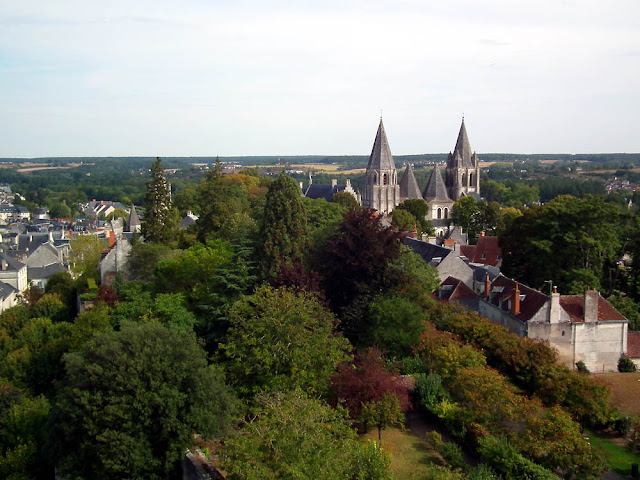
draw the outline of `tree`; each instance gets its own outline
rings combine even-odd
[[[283,264],[293,265],[302,261],[309,246],[306,223],[306,214],[301,198],[300,188],[293,179],[283,172],[278,177],[270,186],[267,194],[261,233],[262,246],[261,251],[261,271],[264,278],[275,278]]]
[[[253,295],[244,297],[234,304],[228,315],[231,325],[225,341],[220,345],[222,357],[225,361],[230,380],[239,392],[245,395],[252,395],[262,390],[273,391],[299,387],[305,391],[327,393],[331,374],[335,372],[338,364],[346,359],[350,344],[343,337],[334,333],[336,318],[321,305],[314,295],[306,292],[294,291],[285,288],[275,289],[265,286],[258,289]]]
[[[392,426],[398,426],[402,427],[404,423],[404,417],[398,399],[395,395],[385,394],[379,400],[364,404],[361,415],[364,420],[374,425],[378,428],[378,434],[379,440],[381,443],[381,431]]]
[[[103,239],[99,239],[97,235],[82,235],[74,237],[70,241],[70,262],[72,265],[72,271],[77,275],[87,278],[93,278],[97,280],[99,278],[98,269],[102,251],[106,246],[106,241]]]
[[[257,399],[257,406],[253,410],[251,418],[237,434],[226,439],[224,468],[229,480],[268,478],[297,479],[309,479],[324,478],[329,479],[386,480],[392,478],[388,468],[389,459],[373,442],[365,443],[358,441],[356,433],[348,425],[343,411],[329,408],[316,399],[309,397],[299,390],[285,392],[276,392],[260,395]]]
[[[218,370],[208,365],[205,353],[193,333],[166,327],[154,322],[124,323],[119,332],[98,333],[86,349],[65,356],[67,379],[59,394],[55,423],[58,441],[59,470],[65,474],[79,477],[101,479],[134,478],[169,478],[184,454],[184,449],[193,443],[192,433],[196,431],[206,437],[224,432],[230,425],[235,403],[234,397],[225,385]]]
[[[417,223],[416,219],[409,211],[403,210],[394,209],[392,213],[392,224],[398,231],[403,232],[410,232],[417,228]]]
[[[332,389],[340,405],[347,408],[352,419],[362,418],[362,411],[363,405],[376,402],[386,395],[396,396],[401,409],[408,409],[410,405],[407,389],[400,381],[400,377],[394,372],[387,368],[381,351],[377,348],[370,348],[356,354],[352,361],[342,363],[338,368],[338,372],[332,376]]]
[[[332,198],[332,202],[336,203],[348,209],[348,210],[355,209],[360,209],[361,207],[355,197],[351,193],[344,191],[335,193]]]
[[[451,213],[451,217],[454,224],[460,226],[469,236],[470,241],[474,241],[477,237],[481,229],[480,210],[474,197],[470,196],[463,196],[457,201],[453,205]]]
[[[169,242],[173,239],[175,224],[175,219],[172,210],[170,187],[165,177],[160,157],[158,157],[151,168],[151,177],[147,184],[147,191],[145,197],[145,214],[142,223],[142,228],[141,233],[147,242],[165,244]]]
[[[402,202],[394,209],[394,213],[398,210],[403,210],[411,213],[414,218],[418,228],[418,231],[429,235],[434,233],[434,229],[432,223],[426,219],[428,212],[428,205],[423,199],[410,199]]]
[[[381,222],[381,217],[372,209],[363,209],[359,211],[353,210],[345,214],[337,232],[327,240],[325,249],[320,253],[316,270],[320,273],[323,280],[322,284],[332,309],[340,317],[345,335],[355,342],[363,332],[365,321],[364,315],[366,307],[377,294],[396,285],[399,277],[393,275],[393,264],[402,254],[402,234],[391,228],[386,228]]]

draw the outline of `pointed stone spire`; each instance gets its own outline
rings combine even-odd
[[[475,167],[474,160],[464,121],[464,116],[462,122],[456,144],[453,155],[459,154],[461,160],[460,165],[462,167]]]
[[[378,171],[385,170],[395,170],[395,166],[387,138],[384,128],[382,119],[380,119],[379,127],[377,133],[367,168],[367,170],[374,169]]]
[[[141,223],[138,215],[135,209],[135,205],[132,205],[130,212],[129,218],[127,222],[127,232],[140,232],[141,228]]]
[[[439,165],[435,165],[422,196],[425,201],[430,202],[434,201],[439,202],[452,202],[447,192],[446,186],[439,169]]]
[[[400,196],[402,200],[411,199],[421,199],[422,197],[421,193],[412,168],[411,163],[407,163],[406,168],[400,183]]]

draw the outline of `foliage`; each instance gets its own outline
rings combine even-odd
[[[432,410],[435,406],[443,401],[449,399],[449,394],[443,385],[441,376],[435,373],[426,374],[421,373],[414,376],[415,378],[415,387],[418,401],[421,406],[427,410]]]
[[[57,294],[60,298],[69,308],[71,313],[75,313],[75,301],[76,287],[75,282],[69,272],[57,272],[50,277],[46,284],[44,292],[50,294]]]
[[[533,286],[542,286],[546,280],[552,279],[561,292],[582,294],[587,287],[599,289],[603,286],[614,288],[612,282],[616,277],[617,259],[623,252],[636,227],[617,205],[607,203],[601,198],[588,196],[582,199],[565,196],[559,197],[540,207],[535,206],[524,211],[499,238],[504,257],[502,268],[505,275]]]
[[[517,449],[508,443],[505,439],[497,438],[493,436],[487,436],[480,440],[480,446],[479,451],[485,461],[497,472],[503,476],[503,478],[529,480],[558,480],[555,474],[541,466],[535,464],[518,453]]]
[[[622,373],[635,372],[636,372],[637,369],[635,364],[632,359],[631,359],[625,355],[622,355],[619,360],[618,363],[618,371]]]
[[[220,345],[221,355],[225,362],[230,381],[242,395],[253,395],[262,390],[273,391],[299,387],[305,391],[322,394],[327,392],[331,375],[339,363],[347,358],[348,341],[333,331],[336,324],[335,318],[317,299],[313,294],[284,288],[276,289],[264,285],[252,295],[243,297],[232,306],[228,315],[231,326],[224,342]]]
[[[63,302],[58,294],[52,293],[47,293],[37,300],[32,309],[32,317],[45,317],[50,319],[54,323],[71,320],[68,306]]]
[[[356,209],[356,210],[362,208],[354,196],[350,193],[345,191],[341,191],[334,194],[332,198],[332,202],[337,204],[349,210]]]
[[[191,444],[194,429],[205,436],[221,433],[229,427],[235,403],[218,370],[207,365],[206,354],[198,345],[195,334],[162,326],[157,323],[122,324],[121,331],[96,334],[94,341],[81,351],[69,354],[65,358],[67,380],[59,395],[55,426],[58,440],[59,471],[87,478],[168,478],[183,455],[185,448]]]
[[[297,479],[334,478],[345,478],[361,480],[376,480],[391,479],[388,470],[388,460],[382,451],[375,444],[359,442],[355,433],[350,427],[342,411],[332,409],[317,400],[307,396],[300,389],[287,392],[276,392],[260,395],[250,421],[245,424],[240,432],[226,440],[224,466],[228,480],[267,478]]]
[[[408,212],[412,215],[416,224],[419,233],[424,233],[430,235],[434,233],[433,226],[430,221],[426,220],[426,217],[428,213],[428,205],[423,199],[409,199],[404,201],[394,208],[394,213],[399,210]],[[413,231],[413,228],[409,229]]]
[[[283,264],[293,265],[302,261],[309,246],[307,237],[306,216],[304,206],[302,202],[299,187],[294,180],[283,172],[278,177],[270,186],[267,194],[261,231],[262,246],[261,251],[261,269],[263,277],[268,279],[276,277]]]
[[[634,331],[640,330],[640,306],[631,298],[627,296],[613,295],[607,298],[607,300],[619,312],[629,321],[628,329]]]
[[[381,434],[382,430],[393,426],[402,427],[404,424],[404,416],[397,396],[392,394],[384,394],[378,400],[362,404],[361,415],[361,419],[367,424],[371,424],[377,427],[378,431],[378,440],[382,443]]]
[[[457,200],[454,204],[451,211],[451,217],[453,224],[461,227],[469,236],[470,241],[473,242],[477,237],[481,229],[480,212],[475,198],[471,196],[464,196]]]
[[[439,451],[443,457],[452,468],[457,469],[463,469],[466,465],[460,446],[454,442],[445,442],[439,446]]]
[[[172,251],[169,246],[155,243],[144,243],[138,242],[133,245],[128,256],[128,267],[130,280],[137,281],[151,282],[154,278],[154,272],[156,264],[160,261],[170,256]]]
[[[418,227],[416,227],[416,220],[414,216],[409,212],[405,210],[400,210],[396,208],[392,213],[392,224],[398,231],[403,232],[411,232]]]
[[[145,207],[145,214],[142,221],[141,232],[146,242],[153,243],[166,244],[172,240],[175,234],[176,220],[172,210],[170,187],[164,175],[161,159],[157,157],[151,168],[151,177],[147,184],[147,190],[144,201]]]
[[[363,405],[376,402],[386,395],[392,395],[397,397],[401,410],[407,410],[410,406],[407,388],[403,386],[398,375],[394,372],[388,369],[382,356],[382,352],[376,348],[371,348],[356,354],[351,362],[345,362],[339,365],[338,372],[332,376],[332,389],[340,405],[346,407],[352,419],[361,417]]]
[[[392,276],[392,263],[401,256],[401,235],[395,229],[383,227],[380,216],[373,210],[363,209],[359,211],[353,210],[345,214],[338,230],[327,242],[325,249],[321,252],[316,270],[322,275],[322,284],[333,311],[341,318],[343,331],[348,338],[355,340],[363,333],[364,311],[371,299],[380,292],[396,285],[397,277]]]
[[[367,317],[368,322],[363,338],[362,343],[367,346],[376,346],[388,352],[391,357],[398,358],[407,356],[411,353],[413,346],[417,343],[424,328],[425,315],[420,307],[403,296],[395,295],[388,298],[377,299],[369,305]]]
[[[579,360],[581,361],[576,362],[575,367],[576,365],[576,371],[580,372],[578,373],[583,373],[587,374],[590,373],[586,365],[583,361]]]
[[[70,254],[69,259],[72,266],[72,271],[77,275],[81,275],[87,278],[93,278],[97,280],[99,277],[98,268],[102,250],[107,247],[106,240],[97,238],[97,235],[80,235],[70,239]]]

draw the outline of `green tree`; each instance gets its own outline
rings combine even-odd
[[[363,404],[361,416],[365,421],[377,427],[378,431],[379,440],[381,443],[381,431],[392,426],[398,426],[402,427],[404,423],[404,416],[401,410],[398,399],[395,395],[385,394],[378,400],[374,402]]]
[[[70,240],[70,262],[72,265],[72,271],[77,275],[87,278],[93,278],[97,281],[99,277],[98,269],[102,251],[106,246],[106,241],[100,238],[96,235],[83,235],[76,236]]]
[[[229,379],[241,394],[254,394],[261,390],[280,390],[301,387],[304,391],[326,393],[332,375],[338,364],[347,358],[348,342],[341,336],[334,333],[335,317],[323,307],[315,296],[306,292],[296,292],[285,288],[275,289],[265,286],[258,289],[253,295],[244,297],[234,304],[228,315],[231,325],[226,340],[219,346],[227,367]]]
[[[294,180],[283,172],[278,177],[270,186],[267,194],[261,233],[262,244],[261,253],[261,267],[262,275],[266,278],[272,278],[276,277],[282,265],[294,265],[302,261],[309,246],[307,231],[305,210],[302,202],[300,189]]]
[[[354,209],[360,209],[361,207],[357,200],[352,194],[345,191],[341,191],[343,192],[338,192],[332,196],[332,202],[336,203],[344,207],[349,210]]]
[[[175,219],[172,210],[170,187],[165,177],[160,157],[158,157],[151,168],[151,177],[147,184],[147,191],[145,197],[145,214],[142,223],[142,228],[141,233],[147,242],[165,244],[169,242],[173,239],[175,226]]]
[[[57,428],[59,469],[63,474],[78,477],[100,479],[149,478],[173,478],[176,466],[184,455],[184,449],[192,444],[194,430],[206,437],[224,432],[230,425],[235,403],[234,397],[224,383],[219,371],[208,365],[205,353],[193,333],[166,327],[154,322],[124,323],[120,332],[97,333],[94,341],[81,351],[69,354],[65,358],[67,380],[59,393],[55,423]]]
[[[465,233],[467,233],[471,242],[475,241],[481,229],[481,212],[474,197],[470,196],[464,196],[455,202],[452,208],[451,215],[452,222],[456,225],[461,227]]]
[[[394,209],[392,213],[392,224],[398,231],[403,232],[412,232],[417,226],[417,222],[415,217],[409,212],[405,210]]]
[[[388,468],[389,460],[376,444],[359,442],[356,433],[348,424],[348,420],[341,409],[332,409],[316,399],[309,397],[299,390],[259,395],[251,418],[236,435],[227,438],[224,452],[225,456],[224,468],[229,480],[278,478],[291,480],[324,478],[328,479],[383,480],[392,479]]]
[[[430,235],[434,234],[434,229],[432,223],[426,219],[428,212],[428,205],[423,199],[410,199],[402,202],[394,209],[394,213],[397,210],[404,210],[412,214],[416,221],[419,232]]]

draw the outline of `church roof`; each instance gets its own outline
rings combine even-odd
[[[475,167],[475,166],[468,136],[463,118],[461,126],[454,151],[452,156],[454,158],[459,155],[460,159],[459,165],[462,167]]]
[[[400,183],[400,197],[403,199],[422,199],[421,192],[412,169],[411,163],[407,163],[406,168]]]
[[[433,170],[423,194],[423,198],[428,202],[435,200],[442,202],[443,201],[451,202],[452,201],[447,193],[447,189],[437,164]]]
[[[127,224],[128,230],[131,231],[132,227],[137,227],[141,225],[141,223],[138,215],[135,209],[135,205],[132,205],[130,212],[129,218]]]
[[[395,170],[395,166],[386,135],[382,120],[381,119],[368,164],[367,170],[373,169],[378,171],[385,170]]]

